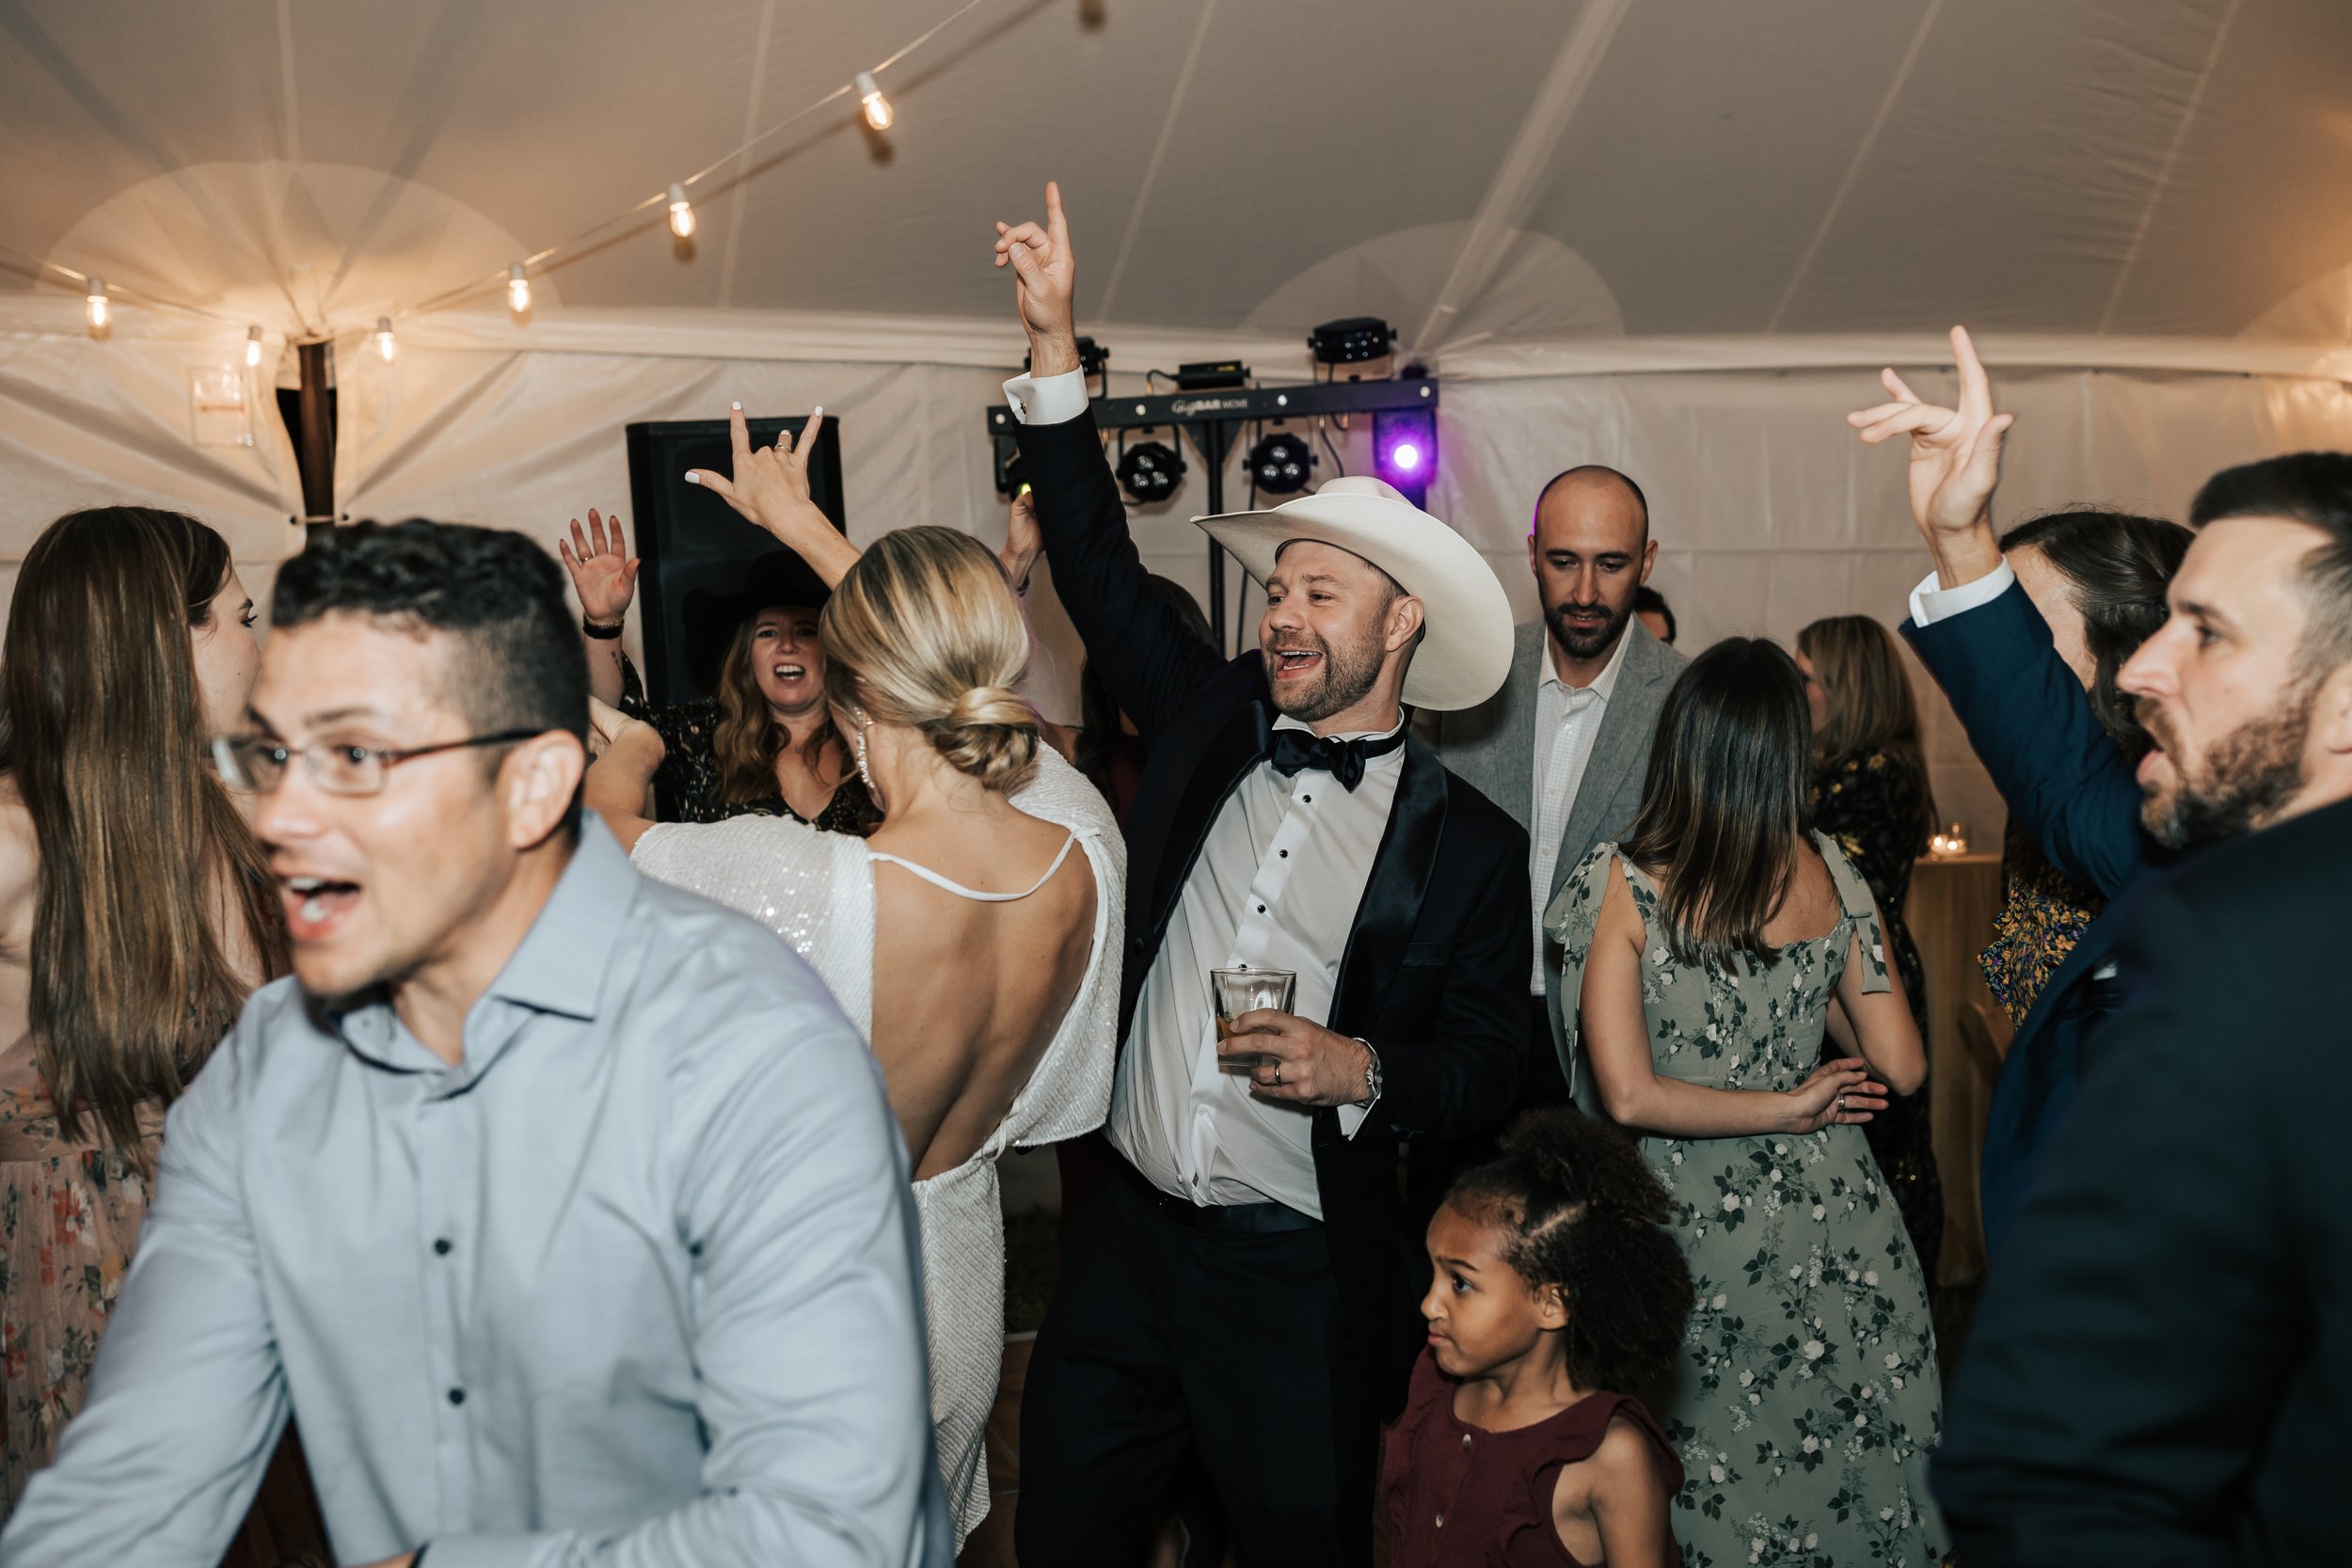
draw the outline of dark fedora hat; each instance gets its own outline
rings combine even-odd
[[[739,589],[730,594],[691,589],[681,604],[687,666],[703,691],[715,694],[727,650],[738,626],[764,609],[784,607],[821,610],[831,592],[795,552],[779,548],[756,558],[744,569]]]

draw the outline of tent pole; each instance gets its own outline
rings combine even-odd
[[[315,538],[319,531],[335,526],[334,457],[331,341],[316,341],[296,345],[299,378],[295,451],[301,485],[307,537]]]

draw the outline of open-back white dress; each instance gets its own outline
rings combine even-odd
[[[990,1507],[983,1432],[999,1380],[1004,1333],[1004,1243],[997,1162],[1006,1149],[1073,1138],[1101,1126],[1106,1116],[1114,1075],[1125,869],[1124,847],[1114,817],[1098,790],[1057,754],[1041,750],[1036,777],[1010,800],[1022,812],[1067,829],[1094,875],[1095,914],[1091,953],[1082,984],[1038,1067],[992,1136],[963,1164],[914,1184],[922,1230],[935,1449],[955,1521],[958,1550]],[[871,850],[864,840],[776,816],[744,816],[718,824],[658,824],[642,835],[631,857],[641,872],[749,913],[776,931],[827,983],[846,1014],[870,1040],[876,945],[875,861],[890,861],[959,895],[1004,902],[1008,895],[977,895],[924,868]]]

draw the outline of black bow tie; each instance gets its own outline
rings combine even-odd
[[[1271,765],[1279,773],[1288,777],[1309,768],[1329,772],[1346,790],[1352,792],[1363,779],[1367,760],[1398,750],[1406,736],[1402,729],[1383,737],[1342,739],[1319,736],[1302,729],[1279,728],[1272,732]]]

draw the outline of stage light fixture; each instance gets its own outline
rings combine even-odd
[[[1253,484],[1261,492],[1272,495],[1289,495],[1303,490],[1310,483],[1316,461],[1311,446],[1302,436],[1285,430],[1268,434],[1252,446],[1246,459]]]
[[[1307,341],[1317,362],[1331,365],[1361,363],[1387,357],[1396,336],[1394,329],[1382,319],[1368,316],[1335,320],[1314,326]]]
[[[1125,448],[1116,469],[1118,481],[1131,499],[1141,505],[1164,501],[1174,494],[1187,470],[1183,456],[1170,444],[1150,439]]]
[[[859,96],[866,123],[875,133],[888,130],[894,119],[892,107],[870,71],[862,71],[856,74],[854,89]]]
[[[668,200],[669,227],[675,237],[682,240],[692,237],[696,228],[696,217],[682,182],[673,182],[668,188]]]
[[[1425,506],[1427,491],[1437,468],[1438,448],[1435,410],[1416,408],[1391,413],[1375,413],[1373,420],[1375,473],[1405,495],[1417,506]]]
[[[103,279],[94,276],[87,277],[86,309],[88,327],[93,333],[105,331],[110,322],[110,301]]]
[[[244,362],[247,369],[259,368],[263,351],[263,330],[257,325],[249,327],[244,350]]]

